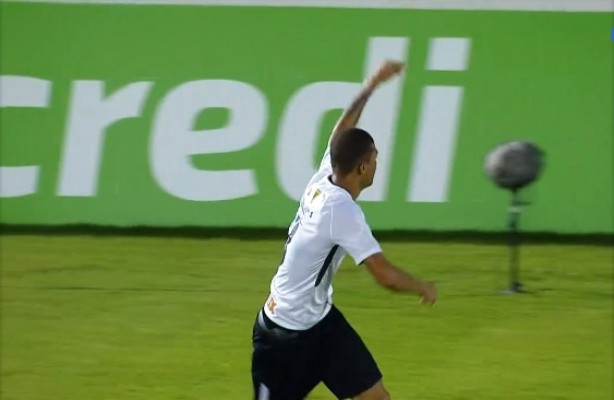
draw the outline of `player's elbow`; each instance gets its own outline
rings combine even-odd
[[[366,259],[365,262],[376,283],[380,286],[389,289],[394,289],[397,284],[397,274],[395,269],[380,252]]]
[[[375,280],[378,285],[386,289],[393,290],[397,287],[396,286],[397,280],[394,271],[388,270],[376,275]]]

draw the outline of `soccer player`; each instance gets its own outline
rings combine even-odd
[[[335,125],[319,169],[309,181],[302,197],[295,217],[290,226],[280,265],[270,285],[270,295],[257,315],[253,330],[252,377],[256,400],[302,400],[322,381],[338,399],[381,400],[390,398],[382,382],[382,374],[366,345],[332,301],[332,280],[346,254],[358,265],[364,265],[379,285],[396,292],[407,292],[419,295],[423,304],[433,305],[437,295],[434,283],[421,281],[389,262],[375,239],[360,207],[356,201],[361,191],[372,184],[376,168],[377,150],[370,133],[356,127],[362,111],[370,96],[379,85],[403,71],[404,64],[397,62],[387,61],[364,83],[363,88]]]

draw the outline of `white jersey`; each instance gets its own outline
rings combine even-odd
[[[263,311],[273,322],[288,329],[297,330],[308,329],[324,318],[332,306],[332,280],[347,253],[357,265],[370,256],[381,251],[380,246],[374,237],[361,209],[346,190],[335,185],[330,180],[332,170],[328,148],[319,169],[309,182],[301,198],[299,208],[289,230],[282,261],[270,285],[270,294]]]

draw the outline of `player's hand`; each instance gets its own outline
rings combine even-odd
[[[420,302],[425,305],[434,305],[437,299],[437,290],[435,284],[431,282],[426,282],[422,284],[420,296],[421,296]]]
[[[392,77],[401,73],[406,63],[395,61],[385,61],[372,76],[368,79],[367,83],[374,87],[388,80]]]

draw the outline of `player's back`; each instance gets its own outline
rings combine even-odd
[[[357,206],[347,191],[334,185],[326,176],[308,186],[303,195],[296,216],[289,229],[289,234],[281,264],[271,284],[271,295],[267,315],[277,323],[290,329],[306,329],[318,322],[330,308],[332,301],[332,278],[346,253],[334,242],[332,225],[334,217],[342,208]]]

